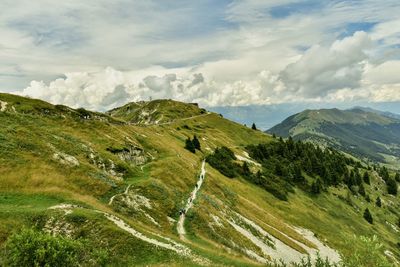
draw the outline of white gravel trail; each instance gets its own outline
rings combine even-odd
[[[186,214],[193,205],[193,203],[197,196],[197,193],[200,189],[205,177],[206,172],[205,167],[205,160],[203,160],[201,168],[201,172],[199,176],[199,178],[194,189],[190,195],[184,208],[184,212],[180,214],[180,216],[177,225],[177,231],[181,239],[184,239],[184,235],[186,234],[184,227],[185,216]]]

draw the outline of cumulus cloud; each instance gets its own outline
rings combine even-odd
[[[297,61],[289,65],[281,72],[281,76],[288,89],[306,97],[315,97],[330,93],[331,91],[346,88],[354,88],[358,87],[363,73],[364,63],[368,56],[363,52],[371,45],[371,40],[365,32],[356,32],[354,35],[334,42],[330,47],[325,47],[317,45],[312,47]]]
[[[177,69],[172,73],[166,68],[151,69],[147,71],[120,71],[109,67],[102,71],[90,73],[86,72],[69,73],[65,74],[65,78],[59,78],[47,84],[41,81],[32,81],[30,85],[23,90],[22,94],[47,100],[53,103],[99,110],[106,110],[130,101],[164,98],[171,98],[187,102],[197,102],[204,106],[232,106],[254,104],[271,104],[304,101],[357,101],[361,100],[372,101],[399,101],[400,80],[396,71],[400,65],[399,61],[392,61],[374,65],[368,62],[369,56],[368,51],[374,44],[366,32],[356,32],[351,36],[338,40],[327,46],[315,45],[305,51],[303,55],[280,71],[262,70],[255,74],[245,77],[240,76],[236,79],[225,81],[206,77],[200,70],[207,72],[207,65],[193,69],[185,68]],[[154,75],[148,75],[153,71],[158,73]]]
[[[103,0],[90,3],[74,0],[61,3],[44,0],[47,4],[39,5],[26,0],[6,1],[0,5],[4,11],[0,15],[0,67],[0,89],[44,99],[51,102],[98,110],[105,110],[132,101],[160,98],[171,98],[188,102],[198,102],[205,106],[263,104],[303,101],[350,101],[356,99],[371,101],[382,101],[398,99],[400,79],[397,71],[400,67],[399,55],[400,25],[398,0],[378,1],[322,1],[310,6],[310,1],[280,0],[251,0],[224,2],[183,2],[176,5],[153,1],[137,2],[118,0],[111,2]]]
[[[124,72],[108,67],[104,71],[93,73],[67,73],[64,78],[59,78],[47,84],[42,81],[32,81],[30,85],[21,92],[22,95],[43,99],[55,104],[63,104],[75,107],[83,107],[96,110],[106,110],[130,101],[147,100],[151,98],[172,98],[187,102],[198,102],[205,106],[230,105],[245,105],[249,103],[267,104],[275,101],[278,96],[284,94],[284,86],[277,76],[268,71],[262,71],[252,81],[218,82],[211,80],[207,82],[201,73],[192,73],[188,71],[179,75],[172,73],[167,73],[163,75],[150,75],[139,78],[136,72]]]
[[[83,72],[69,73],[65,74],[65,78],[59,78],[47,84],[42,81],[32,81],[29,86],[20,93],[23,95],[43,99],[55,104],[63,104],[75,107],[83,107],[96,110],[105,110],[125,103],[131,101],[146,100],[150,98],[176,98],[183,101],[187,101],[196,96],[196,88],[189,91],[185,90],[194,85],[198,85],[202,83],[199,79],[199,75],[177,78],[177,74],[166,74],[162,76],[151,75],[138,78],[138,73],[134,72],[124,72],[108,67],[103,71],[91,73]]]
[[[21,93],[31,97],[43,99],[56,104],[65,104],[74,107],[85,107],[93,109],[100,109],[103,104],[105,109],[109,106],[118,105],[125,102],[127,98],[129,99],[124,82],[125,80],[124,74],[111,68],[106,68],[104,71],[97,73],[78,72],[65,74],[65,78],[60,78],[53,81],[47,85],[42,81],[32,81],[28,87]]]

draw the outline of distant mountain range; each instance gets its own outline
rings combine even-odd
[[[305,140],[317,143],[324,146],[332,146],[336,148],[362,158],[380,162],[390,163],[394,165],[399,164],[400,150],[400,115],[368,108],[360,107],[356,107],[348,110],[331,109],[309,110],[304,111],[291,116],[286,119],[281,123],[271,128],[267,132],[284,137],[292,136],[296,140]]]
[[[398,119],[400,120],[400,114],[396,114],[391,112],[386,111],[382,111],[375,109],[367,107],[356,107],[352,109],[359,109],[367,112],[371,112],[387,117],[391,118]]]
[[[226,118],[242,124],[250,125],[254,122],[256,124],[258,129],[266,130],[281,122],[288,117],[292,115],[308,109],[317,109],[326,108],[324,109],[336,108],[345,110],[354,108],[355,106],[364,107],[368,106],[368,108],[361,108],[366,110],[371,108],[376,112],[387,113],[388,116],[394,115],[400,117],[400,110],[400,102],[365,103],[364,102],[354,103],[337,103],[319,102],[305,103],[299,102],[297,103],[288,103],[265,105],[228,106],[207,107],[208,109],[214,112],[222,114]],[[389,111],[392,113],[379,111],[381,110]]]

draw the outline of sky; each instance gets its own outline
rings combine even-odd
[[[103,111],[131,101],[165,98],[170,98],[187,102],[197,102],[206,107],[227,106],[270,105],[297,103],[327,103],[340,105],[358,103],[383,103],[400,101],[400,2],[396,0],[302,0],[246,0],[240,1],[216,0],[183,1],[179,0],[140,1],[118,0],[111,1],[99,0],[66,0],[62,1],[44,0],[31,1],[19,0],[1,0],[0,8],[0,91],[38,98],[54,103]]]

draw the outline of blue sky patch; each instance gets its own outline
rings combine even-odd
[[[324,5],[323,1],[305,1],[301,2],[297,2],[273,7],[269,10],[270,15],[274,18],[282,19],[295,14],[304,14],[308,13],[313,12],[322,8]]]
[[[360,31],[368,32],[378,23],[374,22],[355,22],[353,23],[348,23],[340,32],[339,38],[342,38],[353,35],[355,32]]]

